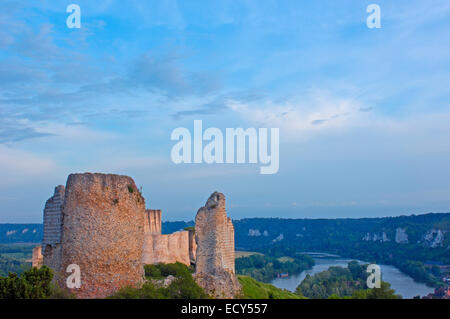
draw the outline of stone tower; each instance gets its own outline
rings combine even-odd
[[[58,278],[60,265],[61,251],[61,242],[62,220],[62,206],[64,201],[65,191],[65,186],[60,185],[55,187],[54,194],[50,199],[48,199],[45,205],[43,219],[44,229],[42,245],[43,259],[43,263],[51,268],[55,270],[55,278]]]
[[[196,269],[195,278],[198,284],[205,289],[206,292],[213,295],[218,298],[232,298],[238,296],[241,292],[241,287],[235,275],[235,268],[234,259],[235,255],[234,246],[234,228],[231,219],[227,217],[225,206],[225,197],[222,193],[214,192],[207,201],[205,206],[200,208],[197,213],[195,223],[195,236],[197,244],[196,259]]]
[[[161,234],[161,210],[148,209],[145,215],[145,219],[144,232],[145,232],[143,248],[143,255],[142,260],[144,264],[171,263],[180,262],[185,264],[188,266],[191,264],[190,253],[189,231],[180,231],[170,234]]]
[[[66,288],[65,280],[70,274],[65,272],[69,265],[74,264],[80,266],[81,278],[81,288],[70,290],[81,298],[100,298],[109,296],[124,286],[138,286],[142,283],[144,274],[142,259],[144,235],[145,201],[131,177],[117,175],[84,173],[86,174],[72,174],[68,177],[62,211],[61,254],[61,265],[59,270],[64,276],[59,277],[59,283],[61,287]]]

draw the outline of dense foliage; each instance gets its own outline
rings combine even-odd
[[[141,288],[124,287],[111,297],[111,299],[204,299],[209,297],[204,291],[194,280],[192,276],[192,270],[185,265],[178,262],[173,264],[145,265],[145,273],[147,280]],[[175,277],[173,281],[165,288],[160,282],[169,276]]]
[[[0,277],[0,299],[43,299],[51,297],[54,291],[51,283],[53,276],[51,269],[45,266],[44,266],[39,269],[35,268],[31,268],[30,270],[26,271],[20,276],[14,273],[10,273],[7,277]]]
[[[290,256],[273,256],[256,254],[245,257],[237,258],[235,262],[236,273],[249,276],[259,281],[265,282],[269,282],[279,274],[288,273],[289,275],[301,273],[303,271],[309,269],[314,265],[314,261],[310,256],[293,254]]]
[[[7,276],[10,272],[20,274],[27,270],[31,268],[30,263],[25,260],[30,260],[32,253],[32,247],[34,247],[34,244],[0,244],[0,276]]]
[[[389,264],[395,266],[418,281],[426,283],[431,286],[436,286],[442,284],[441,278],[445,274],[438,272],[434,267],[424,267],[429,262],[440,263],[450,265],[450,256],[448,249],[450,242],[450,213],[444,214],[430,214],[394,217],[378,218],[344,219],[291,219],[265,218],[243,219],[234,222],[236,233],[236,245],[237,249],[262,252],[290,250],[302,252],[312,251],[334,253],[344,257],[357,259],[380,264]],[[433,229],[440,229],[446,234],[441,247],[431,247],[424,239],[424,234]],[[408,243],[395,243],[396,228],[404,229],[408,237]],[[366,241],[362,239],[368,234],[386,234],[388,241]]]
[[[6,276],[10,273],[22,274],[24,272],[29,269],[30,269],[30,264],[25,262],[20,261],[16,259],[11,258],[0,255],[0,276]]]
[[[381,282],[380,288],[376,288],[363,290],[358,290],[353,293],[351,297],[351,299],[401,299],[400,295],[395,294],[395,290],[391,289],[391,285],[389,283],[385,282]]]
[[[379,288],[368,289],[366,282],[368,274],[366,271],[367,265],[361,265],[355,261],[348,263],[348,268],[338,267],[331,267],[327,270],[316,274],[313,276],[307,275],[297,288],[295,292],[309,298],[319,299],[334,298],[341,298],[345,297],[359,299],[395,299],[400,298],[390,287],[389,283],[383,282]]]

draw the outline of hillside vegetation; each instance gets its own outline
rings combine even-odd
[[[145,270],[146,281],[141,288],[124,287],[111,297],[111,299],[205,299],[209,297],[200,286],[199,287],[192,276],[193,269],[181,263],[177,262],[178,263],[168,264],[146,265]]]
[[[304,297],[284,289],[280,289],[270,284],[260,282],[248,276],[238,275],[238,279],[241,284],[243,288],[243,298],[252,299],[304,299]]]
[[[292,254],[288,256],[284,255],[280,256],[271,254],[261,255],[263,254],[252,254],[245,257],[235,258],[235,268],[237,274],[250,276],[255,279],[262,282],[269,282],[279,275],[285,273],[291,275],[298,274],[305,270],[312,268],[314,261],[310,256],[292,253]]]
[[[296,292],[309,298],[318,299],[324,299],[331,298],[335,299],[340,298],[365,299],[398,299],[402,297],[395,294],[394,290],[390,289],[390,284],[385,282],[381,282],[381,287],[377,289],[369,289],[367,286],[367,277],[369,275],[366,270],[368,265],[360,265],[356,260],[348,263],[346,268],[337,266],[328,268],[328,270],[323,271],[312,276],[308,275],[297,287]]]

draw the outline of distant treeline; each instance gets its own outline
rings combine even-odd
[[[283,250],[288,248],[298,252],[321,252],[334,253],[344,257],[382,264],[389,264],[395,266],[418,281],[423,282],[431,286],[440,286],[446,271],[440,271],[438,266],[426,266],[431,263],[436,264],[450,265],[449,247],[450,243],[450,213],[444,214],[432,214],[379,218],[345,219],[270,219],[264,218],[244,219],[235,222],[236,245],[239,249],[265,253],[269,250]],[[407,244],[404,236],[402,244],[395,241],[398,227],[408,238]],[[430,237],[430,230],[438,230],[444,235],[440,239],[435,233],[434,237]],[[374,242],[374,234],[378,236]]]
[[[355,261],[350,261],[346,268],[337,266],[335,267],[330,267],[326,270],[312,276],[308,274],[296,289],[296,293],[312,299],[364,299],[398,299],[402,297],[396,294],[394,290],[390,288],[390,284],[386,282],[381,282],[380,288],[370,289],[367,286],[367,265],[361,265]]]
[[[298,274],[306,270],[311,269],[314,264],[314,260],[310,256],[306,255],[290,254],[292,255],[265,255],[256,254],[245,257],[236,258],[235,266],[237,274],[249,276],[259,281],[269,283],[276,277],[283,274],[293,275]]]
[[[0,224],[0,244],[5,243],[38,243],[42,242],[43,234],[43,224]],[[162,233],[167,234],[172,233],[176,231],[181,230],[189,226],[194,226],[194,222],[174,221],[176,222],[162,222]]]
[[[424,233],[434,228],[446,231],[444,246],[450,245],[450,213],[429,214],[393,217],[344,219],[293,219],[271,218],[257,218],[234,220],[236,243],[237,249],[252,250],[256,247],[265,247],[277,242],[295,241],[297,247],[304,250],[325,251],[332,251],[344,241],[360,242],[367,233],[374,234],[385,233],[391,243],[394,241],[397,227],[405,229],[410,243],[416,243],[422,239]],[[36,243],[41,242],[43,234],[43,224],[0,224],[0,243],[31,242]],[[168,221],[162,223],[162,230],[163,234],[171,233],[194,225],[193,221]]]

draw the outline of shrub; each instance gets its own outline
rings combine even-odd
[[[158,287],[151,281],[146,282],[141,288],[124,287],[111,297],[113,299],[203,299],[208,298],[208,296],[201,287],[197,284],[192,276],[190,268],[181,263],[177,262],[178,263],[168,264],[145,265],[145,274],[148,279],[161,279],[170,275],[177,278],[167,287]]]
[[[0,277],[0,299],[42,299],[49,298],[53,292],[53,287],[51,283],[53,276],[51,269],[43,265],[40,269],[34,267],[24,273],[19,277],[16,273],[11,273],[6,277]]]
[[[148,278],[159,279],[163,278],[161,271],[159,267],[155,265],[145,265],[144,268],[145,272],[145,276]]]
[[[160,270],[162,276],[166,277],[170,275],[177,277],[189,275],[190,277],[190,272],[188,267],[180,262],[175,262],[177,263],[167,264],[160,264],[156,265]]]

